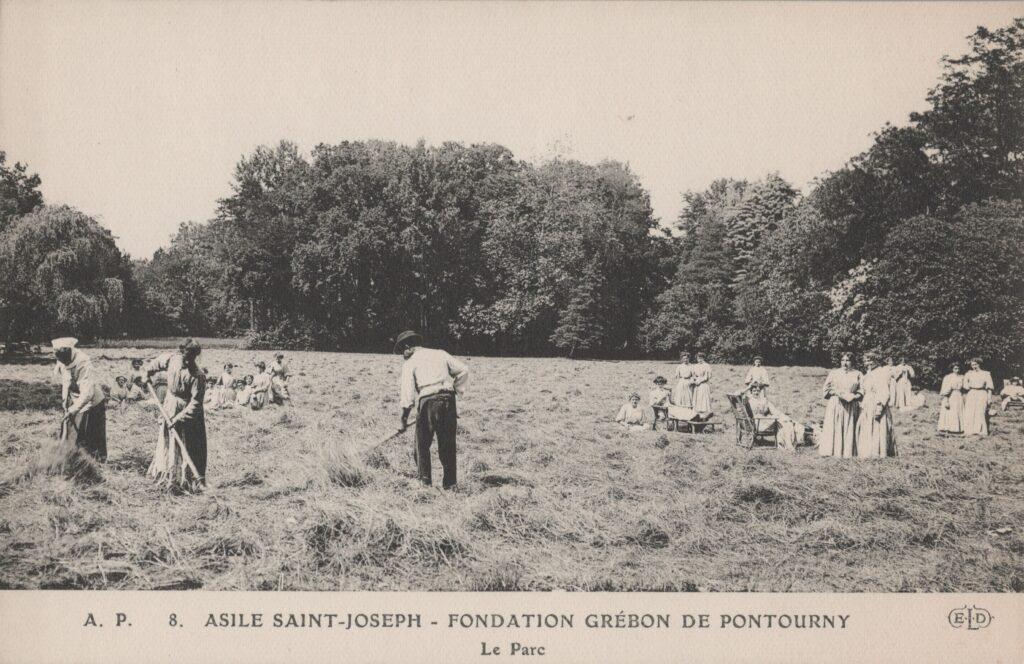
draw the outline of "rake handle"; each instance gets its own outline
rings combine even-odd
[[[147,383],[147,388],[150,396],[153,402],[157,407],[169,431],[169,434],[179,447],[187,466],[193,473],[196,478],[201,478],[196,467],[191,459],[183,442],[175,429],[170,419],[156,395],[151,383]]]

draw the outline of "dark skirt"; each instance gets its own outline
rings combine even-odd
[[[268,404],[269,396],[267,391],[261,391],[257,392],[253,392],[250,398],[249,405],[252,410],[259,410],[263,408]]]
[[[76,446],[101,463],[107,458],[105,401],[95,405],[83,412],[78,413],[72,418],[64,422],[62,428],[62,440],[73,440]]]
[[[207,464],[207,436],[204,410],[200,407],[190,419],[176,424],[175,428],[184,444],[187,451],[201,477],[205,479]]]

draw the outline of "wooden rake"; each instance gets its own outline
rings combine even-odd
[[[191,470],[197,479],[202,479],[187,450],[183,442],[172,424],[170,419],[156,395],[151,383],[147,383],[147,390],[152,401],[157,407],[169,431],[169,435],[180,450],[187,467],[187,469]],[[185,480],[185,470],[183,467],[181,480],[183,484]]]

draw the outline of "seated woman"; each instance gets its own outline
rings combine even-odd
[[[213,402],[215,407],[231,406],[235,401],[237,396],[235,388],[235,379],[231,373],[233,366],[230,362],[224,365],[223,372],[216,381],[215,388],[216,393]]]
[[[1024,386],[1022,386],[1020,378],[1015,376],[1006,384],[1001,392],[1002,399],[1001,408],[1004,412],[1010,403],[1024,404]]]
[[[253,391],[252,386],[255,378],[251,375],[247,375],[240,381],[240,385],[236,388],[236,404],[244,407],[250,405],[251,396]]]
[[[118,405],[128,401],[128,381],[126,377],[118,375],[115,379],[116,386],[111,390],[108,398],[111,405]]]
[[[141,359],[133,359],[131,362],[132,370],[128,379],[131,384],[129,390],[129,394],[136,394],[139,400],[146,398],[148,394],[147,380],[151,382],[154,393],[155,392],[157,400],[162,403],[166,396],[167,386],[166,372],[161,371],[150,377],[143,368],[145,362]]]
[[[272,387],[272,380],[270,374],[266,372],[266,363],[259,361],[255,363],[256,372],[251,386],[252,392],[249,401],[249,405],[252,410],[259,410],[265,407],[270,401],[270,391]]]
[[[768,400],[764,393],[764,386],[759,382],[755,381],[750,384],[746,397],[746,401],[750,409],[758,433],[765,434],[775,434],[780,448],[793,450],[803,437],[805,426],[793,420],[774,404]]]
[[[668,415],[668,408],[671,402],[671,391],[666,387],[667,381],[663,376],[657,376],[654,380],[654,388],[651,389],[648,396],[648,405],[653,411],[655,423],[660,419],[667,419]]]
[[[649,407],[641,407],[640,404],[641,399],[639,393],[633,392],[629,397],[627,402],[623,404],[616,416],[616,421],[626,428],[653,428],[654,422],[653,417],[653,413]]]

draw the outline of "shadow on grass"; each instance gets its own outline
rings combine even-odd
[[[60,405],[61,392],[60,387],[54,384],[45,382],[31,382],[8,379],[0,379],[0,411],[43,410],[55,409]]]

